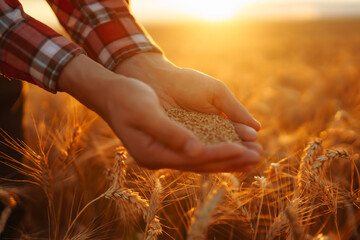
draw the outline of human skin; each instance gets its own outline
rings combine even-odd
[[[180,68],[172,64],[159,53],[140,53],[124,61],[112,72],[84,55],[79,55],[69,62],[62,72],[58,81],[58,89],[68,93],[101,116],[109,125],[139,165],[151,169],[169,168],[187,171],[204,172],[216,172],[247,171],[260,161],[261,147],[254,142],[257,137],[256,131],[260,129],[260,125],[236,99],[222,82],[199,72],[193,70]],[[224,113],[232,120],[240,137],[245,141],[243,145],[231,143],[226,143],[209,146],[205,146],[188,130],[167,118],[164,108],[170,107],[180,107],[191,110],[212,113]]]

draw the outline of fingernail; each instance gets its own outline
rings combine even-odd
[[[185,149],[184,149],[187,155],[191,157],[195,157],[199,155],[202,149],[202,146],[200,142],[196,140],[192,139],[188,141],[185,146]]]
[[[260,122],[257,120],[255,120],[258,125],[257,131],[258,129],[258,132],[261,128],[262,127]]]
[[[257,139],[258,135],[257,131],[254,129],[250,127],[248,127],[245,129],[247,136],[248,134],[248,138],[256,140],[254,139]]]

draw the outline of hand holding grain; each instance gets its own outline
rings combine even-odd
[[[130,58],[115,68],[115,72],[126,76],[135,78],[149,85],[154,89],[160,100],[161,105],[166,109],[175,107],[204,113],[223,114],[227,115],[234,125],[237,132],[243,141],[243,145],[260,153],[262,150],[261,146],[254,142],[258,136],[257,132],[261,127],[259,122],[255,120],[245,108],[236,99],[223,82],[197,71],[190,69],[185,69],[175,66],[160,54],[156,53],[141,53]]]
[[[258,152],[235,143],[224,143],[205,147],[192,132],[174,122],[169,119],[160,104],[159,98],[153,89],[143,82],[116,74],[104,68],[84,55],[80,55],[72,60],[63,71],[58,83],[59,90],[66,91],[91,109],[97,112],[110,126],[139,165],[152,169],[169,168],[201,172],[240,171],[248,170],[249,166],[256,164],[260,158]]]

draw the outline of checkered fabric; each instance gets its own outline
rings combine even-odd
[[[56,92],[56,83],[61,72],[68,62],[74,57],[85,52],[82,48],[26,14],[17,0],[0,0],[0,74],[34,83],[52,92]],[[89,56],[111,70],[121,61],[138,53],[150,51],[161,52],[144,33],[140,26],[130,13],[127,2],[120,0],[47,0],[61,23],[73,39],[83,47]]]
[[[145,35],[140,25],[136,21],[129,11],[129,7],[126,1],[120,0],[47,0],[61,23],[74,40],[83,46],[89,56],[106,67],[111,70],[121,61],[137,53],[151,51],[160,52],[159,48]]]

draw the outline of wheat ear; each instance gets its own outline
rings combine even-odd
[[[138,213],[144,216],[144,220],[146,218],[147,210],[149,206],[148,201],[144,199],[140,196],[138,192],[135,192],[129,189],[123,188],[115,188],[111,187],[103,194],[105,198],[110,199],[116,201],[121,200],[125,200],[134,205]]]
[[[224,185],[217,190],[208,196],[208,197],[205,202],[201,207],[199,206],[193,218],[192,219],[192,223],[190,227],[190,229],[188,233],[188,240],[196,240],[205,239],[206,231],[208,227],[210,224],[210,219],[212,215],[223,195],[225,189]]]
[[[321,154],[323,150],[321,141],[317,139],[316,138],[313,142],[309,143],[309,144],[304,150],[303,156],[302,156],[297,177],[298,181],[298,184],[300,191],[298,192],[302,193],[304,190],[306,186],[307,182],[307,177],[310,171],[311,171],[311,167],[315,161],[317,157]]]
[[[163,191],[161,183],[159,178],[155,178],[155,186],[153,190],[153,192],[150,199],[149,206],[147,213],[146,220],[147,225],[146,226],[144,239],[147,240],[156,240],[158,235],[162,234],[162,228],[159,220],[156,214],[159,208],[161,200],[161,196]]]
[[[285,215],[289,222],[290,227],[292,235],[294,240],[304,240],[305,235],[303,230],[299,224],[297,219],[296,212],[291,208],[286,208],[285,211]]]

